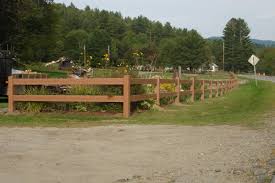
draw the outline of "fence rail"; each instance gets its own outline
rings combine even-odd
[[[25,79],[21,79],[10,76],[8,80],[8,95],[9,103],[8,108],[9,112],[14,112],[15,108],[15,102],[69,102],[102,102],[106,103],[110,102],[119,103],[123,103],[123,115],[126,119],[130,116],[131,108],[130,110],[131,103],[151,99],[156,100],[156,104],[160,106],[160,99],[167,97],[176,97],[175,102],[180,104],[180,97],[190,95],[191,101],[194,102],[196,94],[200,94],[200,98],[203,102],[205,98],[206,92],[209,92],[209,98],[221,96],[238,86],[238,82],[236,79],[222,80],[196,80],[193,78],[189,80],[182,80],[178,78],[174,79],[162,79],[158,78],[154,79],[143,79],[131,78],[128,74],[122,78],[103,78],[81,79]],[[66,85],[96,85],[123,86],[123,95],[119,96],[97,95],[23,95],[17,95],[14,91],[15,86],[63,86]],[[131,95],[131,85],[153,85],[155,88],[154,93],[138,95]],[[161,89],[161,84],[174,84],[175,88],[175,92],[163,92]],[[182,89],[182,84],[190,84],[189,88],[184,90]],[[195,85],[200,82],[200,88],[196,90]]]

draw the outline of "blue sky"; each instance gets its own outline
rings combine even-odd
[[[220,36],[227,21],[232,17],[240,17],[246,20],[251,30],[251,38],[268,39],[275,40],[275,0],[55,0],[55,2],[68,4],[72,2],[79,8],[84,8],[87,4],[92,8],[96,8],[121,12],[123,16],[135,17],[141,15],[145,16],[152,20],[158,20],[163,23],[168,21],[174,26],[182,28],[195,29],[201,33],[205,37],[216,36]]]

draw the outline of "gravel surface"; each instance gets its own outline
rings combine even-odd
[[[110,126],[86,128],[0,128],[0,182],[11,183],[107,183],[117,183],[122,182],[135,183],[247,183],[257,182],[251,170],[254,164],[268,161],[271,150],[271,145],[275,143],[274,129],[269,128],[253,130],[242,127],[224,126],[208,126],[202,127],[180,126],[153,126],[122,125],[118,126]]]

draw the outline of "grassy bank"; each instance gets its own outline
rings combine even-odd
[[[231,125],[238,124],[252,126],[258,125],[265,115],[270,112],[275,110],[275,85],[269,82],[260,82],[258,87],[255,86],[254,82],[250,82],[244,85],[232,92],[227,94],[226,96],[213,99],[209,99],[204,102],[196,102],[191,105],[187,105],[179,107],[175,106],[168,107],[165,111],[149,111],[139,115],[135,115],[130,122],[137,123],[143,123],[147,124],[149,123],[156,124],[154,123],[173,124],[198,125],[215,124],[227,124]]]
[[[73,127],[91,126],[96,125],[120,124],[124,123],[131,124],[169,124],[192,125],[206,125],[211,124],[220,125],[224,124],[235,125],[255,126],[259,124],[259,121],[263,121],[264,115],[275,110],[275,85],[269,82],[260,82],[257,88],[252,81],[246,84],[222,97],[212,99],[208,99],[203,102],[198,101],[191,105],[175,106],[170,106],[164,109],[164,111],[149,111],[142,113],[136,113],[128,120],[119,117],[107,116],[95,116],[91,114],[63,114],[59,113],[43,114],[30,114],[8,115],[0,115],[0,126],[42,126]],[[0,105],[4,106],[7,104],[2,104]]]

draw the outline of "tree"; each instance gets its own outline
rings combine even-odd
[[[259,55],[260,61],[257,67],[258,71],[262,73],[266,73],[268,75],[275,75],[275,48],[264,48],[264,49],[260,51]]]
[[[143,64],[157,65],[162,66],[176,66],[181,65],[185,67],[189,67],[196,68],[208,59],[205,42],[201,36],[195,31],[173,27],[169,22],[163,24],[157,21],[152,21],[145,17],[141,16],[136,18],[124,17],[118,12],[113,12],[91,8],[87,6],[85,9],[79,9],[71,3],[69,6],[55,3],[51,0],[15,0],[11,1],[5,0],[0,0],[1,17],[0,15],[1,25],[8,25],[0,27],[0,40],[4,48],[7,44],[12,45],[22,62],[26,62],[47,61],[55,59],[61,56],[65,56],[70,57],[75,60],[82,60],[83,45],[86,44],[87,55],[92,56],[92,66],[97,66],[104,59],[103,55],[107,53],[107,47],[110,46],[111,55],[111,65],[135,64],[135,58],[132,53],[143,53],[141,59]]]
[[[85,43],[86,45],[88,38],[88,33],[85,31],[81,29],[77,29],[79,30],[73,30],[69,32],[66,36],[65,40],[65,44],[64,46],[66,50],[67,56],[71,57],[73,59],[79,60],[81,56],[81,53],[83,53],[83,48]]]
[[[223,33],[224,33],[223,40],[224,38],[225,48],[225,70],[230,71],[248,71],[249,69],[249,64],[247,61],[249,58],[253,53],[253,47],[249,36],[250,32],[250,30],[246,22],[242,19],[240,19],[232,18],[226,25],[226,26]]]
[[[161,42],[161,46],[160,62],[163,64],[176,67],[181,66],[185,69],[189,68],[192,70],[199,68],[202,65],[209,60],[207,53],[206,45],[204,39],[194,30],[190,30],[192,31],[187,32],[187,35],[183,37],[177,37],[173,39],[167,39]]]
[[[17,33],[17,29],[19,25],[19,13],[21,2],[18,0],[11,1],[9,0],[0,0],[0,45],[0,50],[2,46],[4,48],[6,48],[8,44],[9,45],[13,44],[13,36]]]
[[[211,62],[216,64],[220,67],[218,68],[223,68],[223,40],[208,40],[207,43],[211,52]]]

